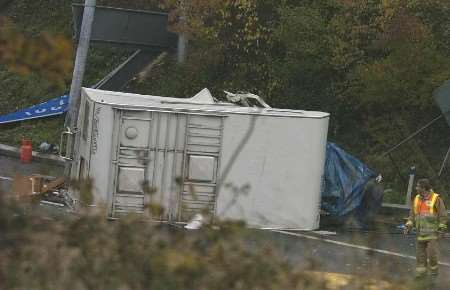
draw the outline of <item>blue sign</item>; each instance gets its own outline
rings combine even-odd
[[[60,97],[52,99],[46,102],[12,113],[6,115],[0,116],[0,124],[26,120],[39,118],[46,117],[63,114],[67,111],[69,103],[69,95],[65,95]]]

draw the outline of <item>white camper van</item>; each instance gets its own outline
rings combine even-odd
[[[240,106],[229,103],[216,103],[206,88],[192,98],[186,99],[141,95],[83,88],[78,123],[79,132],[75,136],[75,152],[73,156],[72,178],[91,178],[93,182],[94,203],[98,205],[105,205],[111,218],[130,212],[143,212],[148,196],[143,191],[143,183],[156,189],[154,197],[166,210],[162,219],[172,221],[185,221],[200,211],[208,210],[212,215],[220,218],[241,219],[254,227],[316,229],[319,223],[320,189],[324,166],[329,113]],[[237,189],[245,189],[243,194],[239,194]]]

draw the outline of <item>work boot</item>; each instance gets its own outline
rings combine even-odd
[[[419,279],[425,277],[427,273],[427,268],[422,266],[418,266],[417,268],[416,266],[415,277],[417,279]]]
[[[430,274],[432,278],[433,278],[437,277],[439,273],[438,266],[431,266],[430,269]]]

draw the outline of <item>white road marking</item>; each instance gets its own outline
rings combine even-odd
[[[313,236],[300,233],[294,233],[281,230],[271,230],[274,232],[292,236],[300,237],[313,240],[317,240],[329,243],[358,249],[368,251],[379,253],[387,255],[396,256],[409,259],[416,260],[416,257],[386,250],[378,249],[349,243],[337,241],[329,239]],[[450,263],[443,262],[439,262],[439,265],[450,267]]]
[[[13,178],[8,177],[0,176],[0,180],[14,181],[13,180]]]

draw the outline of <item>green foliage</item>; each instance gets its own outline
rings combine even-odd
[[[10,113],[22,108],[40,103],[64,93],[71,75],[72,59],[72,47],[71,42],[67,40],[71,34],[70,15],[71,11],[70,6],[71,1],[12,1],[1,14],[9,18],[9,25],[1,27],[0,38],[8,41],[0,46],[3,55],[0,59],[4,65],[0,65],[0,114]],[[59,134],[62,129],[62,121],[59,117],[45,120],[37,120],[6,125],[0,125],[0,142],[12,145],[18,146],[22,137],[32,138],[34,147],[44,141],[55,143],[59,143]],[[55,47],[48,50],[49,45]]]
[[[450,52],[450,5],[449,1],[443,0],[432,0],[428,1],[412,0],[408,2],[408,6],[414,14],[418,17],[429,27],[431,31],[438,48],[440,52],[448,56]]]
[[[37,208],[21,205],[9,200],[0,199],[0,269],[1,289],[58,289],[77,290],[94,289],[98,290],[151,289],[175,290],[206,289],[226,290],[233,289],[336,289],[335,285],[327,284],[320,273],[312,274],[305,269],[297,270],[286,262],[275,248],[257,231],[246,229],[244,223],[223,221],[194,233],[176,227],[153,223],[144,217],[130,216],[114,221],[107,221],[102,213],[92,213],[79,216],[61,216],[56,219],[52,219]],[[369,289],[375,282],[359,278],[346,283],[354,289]],[[383,283],[382,289],[403,289],[396,286]]]
[[[230,1],[210,1],[199,0],[195,1],[172,1],[166,1],[165,7],[174,9],[171,14],[174,21],[173,29],[187,34],[192,40],[190,49],[189,62],[190,67],[197,66],[196,71],[206,69],[208,74],[213,74],[215,80],[212,84],[223,89],[233,87],[243,90],[250,90],[254,92],[263,92],[267,82],[271,82],[269,66],[269,56],[273,43],[271,36],[278,15],[276,9],[278,1],[269,0],[261,1],[250,0]],[[204,77],[206,72],[199,76]]]
[[[69,90],[72,64],[73,60],[72,42],[68,40],[71,34],[71,1],[14,1],[4,13],[9,18],[8,27],[1,26],[0,31],[0,114],[10,113],[20,109],[44,102],[51,98],[65,94]],[[0,142],[18,147],[23,136],[31,139],[35,148],[44,141],[59,145],[60,134],[63,129],[63,117],[52,117],[54,118],[21,122],[8,125],[0,125]],[[84,86],[90,86],[96,83],[127,57],[131,52],[103,46],[91,46]],[[3,43],[2,39],[15,39],[17,43],[7,42]],[[49,50],[49,46],[56,45],[55,51]]]
[[[270,101],[277,106],[292,108],[309,108],[323,106],[331,92],[332,85],[335,81],[336,72],[332,64],[331,32],[328,23],[330,19],[327,15],[327,9],[318,4],[305,3],[305,6],[293,7],[289,6],[280,8],[280,22],[275,31],[275,37],[277,45],[277,51],[272,55],[271,68],[278,84],[277,89],[270,97]],[[277,97],[283,94],[283,98]],[[325,111],[329,108],[320,109]]]
[[[204,87],[210,88],[215,96],[220,98],[223,90],[249,91],[260,95],[274,107],[327,111],[331,113],[329,139],[336,142],[384,175],[388,186],[399,192],[405,191],[404,179],[411,165],[416,165],[421,175],[431,177],[443,193],[448,191],[448,169],[444,177],[436,178],[440,163],[449,145],[445,123],[429,129],[423,135],[394,152],[392,157],[396,165],[382,153],[439,114],[431,96],[433,90],[449,77],[449,3],[445,0],[420,1],[416,0],[335,0],[303,1],[243,0],[211,1],[201,0],[189,1],[167,0],[163,1],[143,0],[136,1],[106,0],[98,3],[105,5],[142,9],[162,9],[170,12],[170,30],[185,33],[189,39],[188,60],[182,66],[169,57],[152,69],[147,78],[131,83],[127,90],[147,94],[183,97],[191,96]],[[66,1],[57,5],[53,1],[15,1],[6,12],[24,35],[39,37],[41,31],[68,36],[70,32],[70,4]],[[38,102],[30,96],[52,96],[62,94],[54,90],[51,79],[45,81],[35,73],[23,77],[0,68],[0,86],[2,93],[2,113]],[[91,51],[85,85],[91,85],[101,78],[129,53],[118,49],[94,47]],[[26,125],[2,127],[1,140],[17,141],[11,135],[24,135]],[[50,17],[38,17],[46,11],[50,11]],[[56,133],[51,139],[55,142],[58,138]],[[41,127],[36,123],[36,133]]]
[[[61,36],[51,36],[44,33],[38,38],[30,40],[24,35],[15,30],[11,22],[0,17],[0,63],[6,64],[10,70],[22,75],[26,75],[32,72],[39,73],[45,79],[51,82],[60,88],[64,87],[66,81],[71,74],[72,69],[71,54],[72,54],[71,43],[65,38]]]
[[[3,14],[9,18],[17,25],[19,30],[28,36],[37,37],[45,31],[53,35],[61,34],[69,38],[72,34],[71,19],[71,0],[36,0],[32,1],[20,0],[11,1],[11,3],[6,9]]]
[[[416,138],[396,151],[392,157],[395,163],[385,156],[380,156],[381,152],[394,145],[431,120],[439,114],[431,96],[433,90],[444,82],[450,75],[449,62],[448,57],[439,49],[440,45],[432,31],[416,10],[412,9],[413,1],[384,2],[382,17],[381,28],[373,43],[376,48],[383,52],[379,57],[371,59],[365,59],[363,63],[358,64],[351,73],[351,77],[354,84],[347,92],[347,97],[354,99],[360,113],[364,115],[364,129],[369,138],[371,146],[364,150],[368,161],[385,175],[388,186],[393,186],[397,192],[401,192],[406,190],[407,173],[410,166],[415,165],[418,169],[418,175],[431,177],[435,182],[435,187],[446,193],[448,185],[444,178],[437,178],[437,172],[446,149],[449,145],[448,140],[444,133],[435,126],[428,130],[432,133],[427,135],[427,139]],[[402,180],[397,170],[401,170]]]
[[[47,120],[35,120],[32,122],[21,122],[18,126],[17,124],[11,125],[2,125],[0,133],[0,143],[5,144],[11,144],[18,147],[21,143],[22,138],[27,138],[32,140],[33,150],[37,150],[38,147],[44,140],[53,144],[59,144],[59,137],[62,130],[63,123],[64,123],[62,118],[56,118],[51,118]]]
[[[446,0],[424,1],[341,0],[260,2],[244,1],[205,2],[200,0],[191,2],[183,11],[176,1],[167,1],[167,7],[176,8],[175,16],[180,16],[184,10],[187,24],[177,28],[191,35],[188,62],[183,67],[167,61],[149,76],[149,80],[136,86],[143,92],[175,96],[190,96],[203,87],[211,88],[214,95],[219,96],[222,90],[247,90],[261,95],[274,107],[328,111],[331,115],[329,139],[336,142],[384,175],[387,187],[402,195],[406,188],[407,174],[410,166],[415,165],[420,176],[431,177],[442,193],[448,192],[448,169],[444,177],[438,178],[437,171],[449,144],[445,124],[436,125],[392,154],[392,160],[383,154],[387,149],[396,144],[439,114],[431,96],[433,90],[449,77],[447,21],[449,5]],[[258,40],[261,45],[255,45],[255,35],[262,31],[262,38]]]

